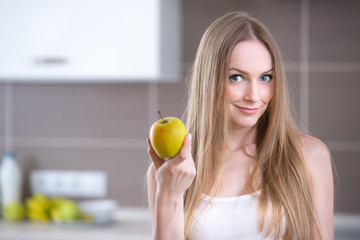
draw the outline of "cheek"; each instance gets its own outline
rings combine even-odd
[[[232,92],[230,88],[227,89],[227,94],[228,100],[230,103],[233,102],[234,96],[233,90]]]
[[[263,102],[268,102],[266,103],[270,102],[273,97],[274,93],[274,91],[273,86],[269,86],[265,88],[264,87],[262,94],[262,98]]]
[[[267,93],[267,94],[265,98],[265,101],[268,102],[270,102],[273,96],[273,94],[274,93],[271,92]]]
[[[239,100],[241,93],[241,91],[238,91],[240,90],[233,87],[234,86],[229,86],[227,90],[227,94],[229,102],[231,103]]]

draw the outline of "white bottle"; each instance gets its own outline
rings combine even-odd
[[[21,202],[22,182],[22,177],[21,170],[16,161],[15,156],[12,152],[4,152],[3,158],[0,170],[0,183],[1,195],[1,199],[2,209],[10,203],[17,202]]]

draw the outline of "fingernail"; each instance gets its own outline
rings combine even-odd
[[[191,133],[188,133],[188,140],[192,141],[190,140],[192,140],[192,136]]]

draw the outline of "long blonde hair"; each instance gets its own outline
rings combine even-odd
[[[243,12],[232,12],[216,20],[206,31],[201,40],[191,74],[189,88],[189,99],[187,109],[187,126],[193,136],[192,147],[192,152],[197,170],[197,174],[192,184],[185,194],[184,199],[185,229],[185,236],[188,236],[192,223],[195,219],[195,212],[201,200],[201,195],[211,183],[210,195],[214,195],[221,188],[221,178],[226,140],[229,130],[228,107],[229,103],[226,96],[228,67],[232,50],[237,43],[249,39],[256,39],[265,44],[271,54],[274,73],[275,86],[274,95],[266,111],[255,126],[256,132],[257,159],[255,168],[250,175],[247,183],[249,189],[253,189],[252,185],[256,170],[262,173],[261,193],[259,197],[259,231],[266,236],[270,235],[275,239],[314,239],[314,228],[319,234],[319,229],[314,208],[310,179],[297,140],[300,133],[293,122],[289,110],[285,76],[280,52],[274,39],[269,31],[262,23]],[[283,229],[283,219],[287,223]]]

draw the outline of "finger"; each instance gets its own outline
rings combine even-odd
[[[154,164],[156,169],[157,169],[164,163],[164,159],[161,158],[157,155],[152,146],[149,138],[147,139],[148,145],[148,152]]]
[[[176,159],[178,159],[179,162],[181,162],[189,158],[191,158],[191,141],[192,137],[191,133],[188,133],[184,139],[183,145]]]

